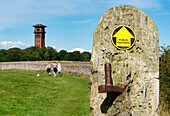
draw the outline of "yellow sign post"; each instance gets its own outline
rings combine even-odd
[[[136,39],[136,36],[133,30],[129,27],[125,25],[121,25],[117,27],[112,31],[111,38],[111,40],[114,46],[120,50],[127,50],[131,48],[132,48],[135,43]]]

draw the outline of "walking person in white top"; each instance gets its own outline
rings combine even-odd
[[[58,68],[59,78],[60,76],[61,68],[61,64],[59,62],[58,64]]]

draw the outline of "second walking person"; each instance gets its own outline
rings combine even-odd
[[[56,77],[57,69],[57,65],[55,61],[53,64],[53,66],[54,78]]]

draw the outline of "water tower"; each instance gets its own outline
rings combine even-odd
[[[40,48],[45,47],[45,35],[46,31],[45,33],[45,27],[47,27],[47,26],[40,24],[36,24],[38,25],[33,25],[34,28],[35,26],[34,34],[35,32],[35,46],[39,47]]]

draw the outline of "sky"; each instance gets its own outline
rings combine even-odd
[[[0,0],[0,49],[8,49],[13,47],[17,47],[23,49],[29,47],[34,46],[34,29],[33,25],[37,24],[41,24],[46,25],[46,46],[50,46],[54,48],[58,51],[62,49],[69,51],[81,50],[81,52],[86,51],[91,51],[93,42],[93,32],[97,27],[99,21],[104,12],[113,7],[120,5],[130,5],[140,9],[150,16],[157,26],[159,31],[159,41],[160,46],[164,45],[170,45],[170,37],[168,36],[170,32],[170,0]]]

